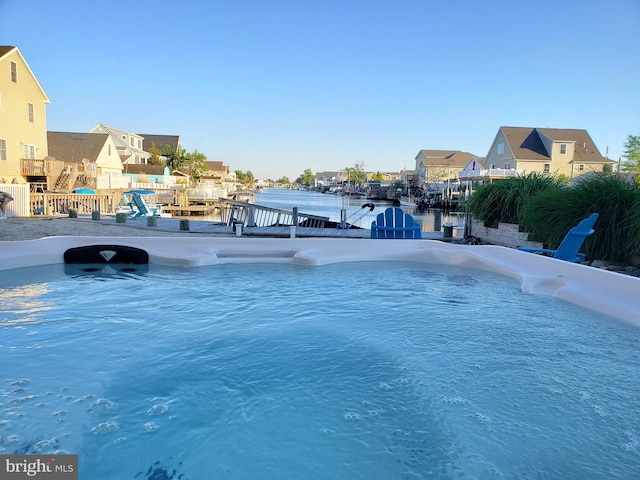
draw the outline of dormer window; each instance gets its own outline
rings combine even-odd
[[[566,154],[567,152],[567,144],[565,143],[561,143],[560,146],[560,154]]]
[[[16,83],[17,83],[17,65],[14,61],[10,62],[10,68],[11,82]]]

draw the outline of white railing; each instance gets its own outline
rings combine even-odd
[[[187,190],[187,194],[190,201],[217,201],[221,197],[227,197],[227,190],[222,187],[212,187],[206,188],[202,188],[192,188]]]
[[[518,176],[521,172],[515,169],[509,169],[493,168],[491,169],[469,170],[462,170],[457,174],[460,179],[487,178],[504,177]]]
[[[224,198],[220,198],[220,207],[221,221],[228,225],[233,225],[234,222],[242,222],[245,226],[252,227],[267,227],[298,226],[310,228],[324,228],[330,217],[326,217],[301,213],[296,210],[290,211],[257,205],[245,202],[230,200]]]
[[[184,185],[170,184],[150,182],[131,182],[132,189],[145,190],[151,190],[155,191],[162,190],[170,190],[176,188],[180,189],[185,187]]]

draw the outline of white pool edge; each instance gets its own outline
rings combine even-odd
[[[150,263],[179,266],[201,266],[228,263],[287,263],[305,265],[320,265],[342,262],[365,261],[410,261],[478,269],[511,277],[519,281],[523,293],[549,295],[640,326],[640,279],[604,270],[557,260],[500,246],[477,246],[453,244],[432,240],[391,240],[308,238],[282,239],[274,238],[148,237],[84,237],[62,236],[23,241],[0,241],[0,271],[26,267],[64,263],[63,255],[67,249],[80,246],[106,244],[130,246],[144,249],[149,253]]]

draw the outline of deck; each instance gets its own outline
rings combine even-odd
[[[200,205],[178,206],[162,206],[162,212],[169,213],[174,216],[206,216],[211,215],[216,211],[216,206],[212,204],[207,205]]]
[[[180,218],[157,218],[157,226],[153,227],[148,226],[144,218],[136,219],[127,219],[126,223],[116,223],[115,215],[102,215],[100,220],[92,220],[90,215],[79,215],[78,218],[68,220],[73,221],[93,222],[111,225],[116,225],[126,228],[134,228],[170,232],[182,232],[186,235],[195,234],[217,234],[225,236],[236,236],[234,227],[218,222],[190,219],[189,224],[189,231],[180,231]],[[295,227],[295,236],[299,238],[370,238],[371,232],[367,229],[310,228],[302,227]],[[291,226],[286,226],[243,227],[242,237],[264,237],[287,238],[291,237]],[[442,232],[423,232],[423,239],[442,239]]]

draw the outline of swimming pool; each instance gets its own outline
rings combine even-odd
[[[496,247],[460,247],[431,241],[208,239],[181,239],[177,255],[175,239],[99,239],[105,243],[145,245],[153,263],[139,271],[83,272],[83,266],[63,267],[60,254],[68,247],[97,242],[93,239],[51,239],[18,244],[2,264],[38,265],[35,280],[32,269],[12,270],[3,276],[0,302],[2,383],[0,387],[0,447],[8,454],[59,450],[80,455],[81,478],[170,478],[175,470],[175,478],[411,478],[630,478],[640,474],[640,355],[640,330],[637,326],[561,300],[614,295],[608,314],[633,322],[635,296],[624,305],[625,292],[638,292],[634,279]],[[522,295],[522,289],[545,295]]]

